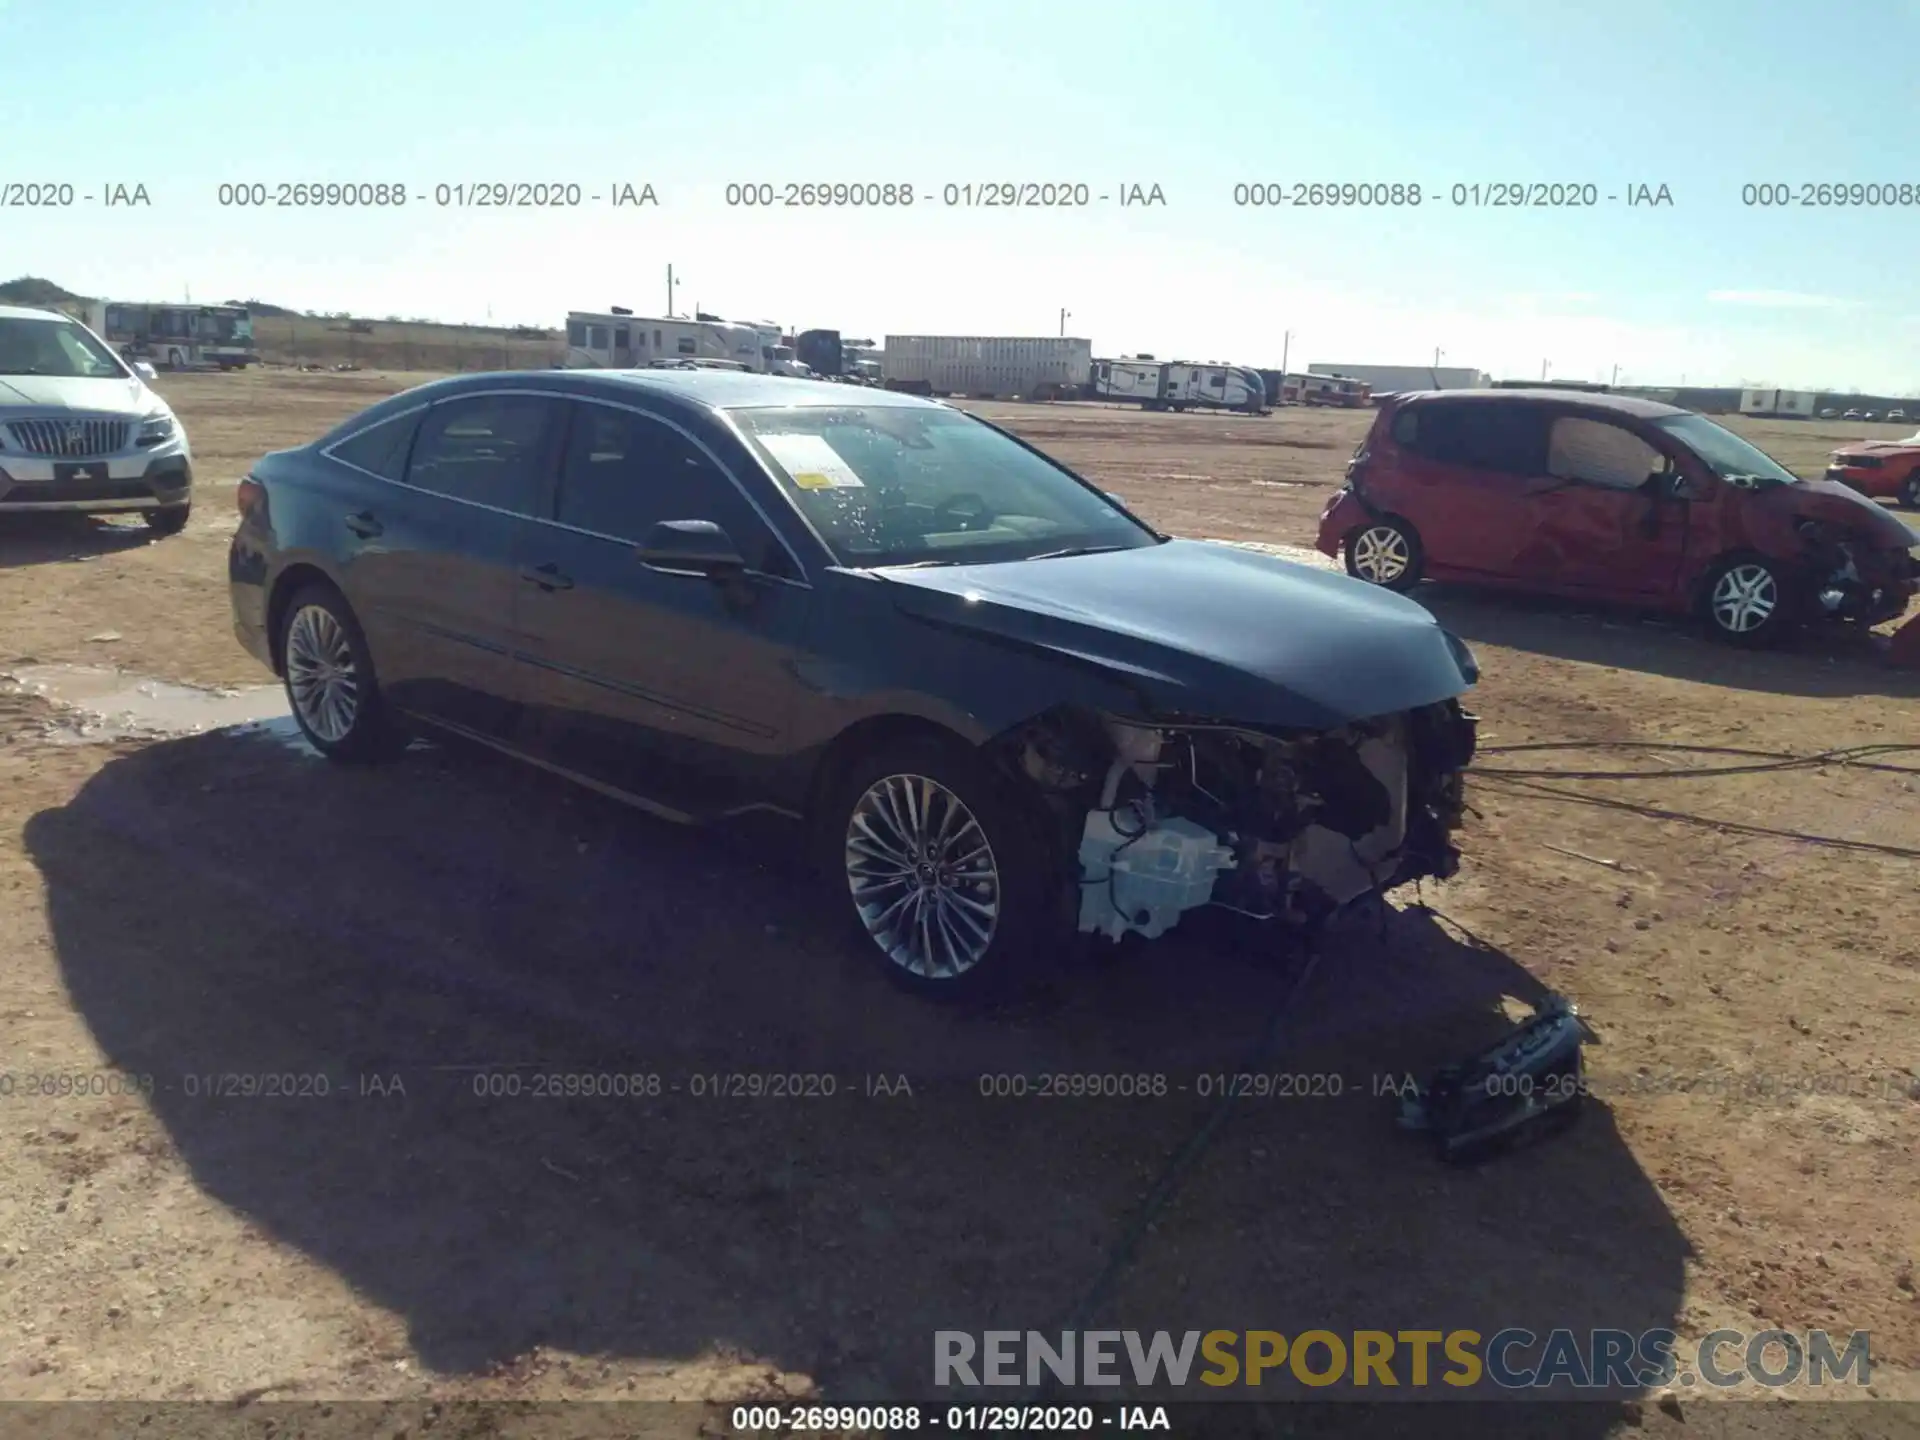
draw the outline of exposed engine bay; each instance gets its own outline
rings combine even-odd
[[[1796,529],[1802,542],[1806,566],[1812,581],[1812,598],[1821,616],[1871,626],[1902,614],[1913,591],[1912,581],[1920,571],[1904,552],[1871,548],[1866,542],[1852,538],[1827,521],[1808,518],[1798,522]]]
[[[1422,877],[1449,878],[1460,858],[1451,838],[1464,813],[1464,773],[1474,754],[1476,721],[1455,699],[1326,731],[1270,732],[1213,723],[1145,722],[1060,714],[1032,724],[1015,737],[1017,763],[1046,796],[1067,854],[1078,858],[1078,929],[1117,940],[1128,931],[1157,937],[1188,911],[1207,904],[1298,928],[1313,928],[1352,902]]]

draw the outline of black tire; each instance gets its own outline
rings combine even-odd
[[[918,736],[859,757],[847,766],[825,794],[817,823],[820,869],[857,945],[895,983],[915,994],[939,1001],[1005,1000],[1036,987],[1051,973],[1072,934],[1072,914],[1058,843],[1049,839],[1040,803],[961,742]],[[883,919],[889,909],[914,906],[910,855],[896,865],[885,858],[884,800],[899,799],[903,785],[926,801],[922,810],[936,821],[949,814],[948,799],[965,808],[951,837],[967,837],[969,820],[985,843],[992,882],[933,884],[946,898],[924,933]],[[980,922],[976,906],[990,903],[996,911],[990,923]],[[866,902],[856,898],[856,882],[865,878]],[[860,821],[863,843],[855,844],[855,822]],[[897,883],[882,878],[897,872]],[[940,914],[950,918],[942,931]]]
[[[391,759],[407,747],[408,736],[384,702],[365,637],[346,599],[332,585],[312,584],[302,587],[284,606],[276,639],[290,709],[306,741],[328,759],[349,763],[365,763]],[[311,667],[325,662],[350,683],[350,714],[343,726],[338,708],[328,708],[309,686],[322,682]]]
[[[180,505],[142,511],[142,517],[148,529],[158,536],[170,536],[180,533],[188,523],[191,505]]]
[[[1898,493],[1898,501],[1904,508],[1920,510],[1920,469],[1916,469],[1903,483]]]
[[[1410,591],[1420,582],[1424,572],[1424,550],[1418,533],[1410,523],[1398,516],[1384,516],[1364,522],[1348,533],[1341,548],[1348,575],[1399,593]]]
[[[1710,636],[1725,643],[1748,648],[1763,648],[1777,643],[1796,623],[1799,610],[1797,589],[1790,574],[1776,562],[1758,555],[1748,554],[1728,557],[1713,568],[1701,587],[1699,605],[1701,618]],[[1764,614],[1756,616],[1756,610],[1764,607]]]

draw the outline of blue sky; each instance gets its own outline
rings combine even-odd
[[[1748,207],[1744,184],[1826,182],[1920,186],[1920,103],[1902,67],[1920,39],[1920,8],[1870,1],[1831,9],[1708,0],[1435,4],[1041,0],[565,0],[464,4],[0,0],[0,48],[13,57],[0,98],[0,181],[145,184],[149,208],[0,209],[0,274],[41,274],[82,292],[134,299],[258,297],[301,308],[554,325],[569,308],[664,308],[667,264],[680,276],[679,306],[849,332],[1056,334],[1062,307],[1097,349],[1271,365],[1323,361],[1463,364],[1510,376],[1709,382],[1920,391],[1920,201],[1890,208]],[[436,185],[519,180],[654,186],[658,207],[508,213],[434,205]],[[724,203],[729,181],[909,181],[922,198],[906,211],[740,210]],[[218,204],[221,182],[402,182],[412,199],[400,210],[244,211]],[[985,181],[1087,182],[1092,195],[1160,185],[1164,207],[984,210],[940,204],[945,187]],[[1419,208],[1257,209],[1234,205],[1236,183],[1417,183]],[[1549,210],[1451,205],[1452,188],[1506,181],[1595,185],[1598,207]],[[1671,206],[1628,207],[1626,193],[1666,185]]]

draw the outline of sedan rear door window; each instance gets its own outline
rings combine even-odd
[[[423,420],[407,472],[408,483],[434,493],[522,515],[535,515],[540,505],[554,425],[562,412],[559,402],[542,396],[523,394],[489,394],[447,400],[431,408]]]

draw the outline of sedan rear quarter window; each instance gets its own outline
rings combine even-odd
[[[375,424],[329,447],[328,453],[336,460],[385,479],[397,481],[404,479],[409,451],[421,415],[417,411]]]

